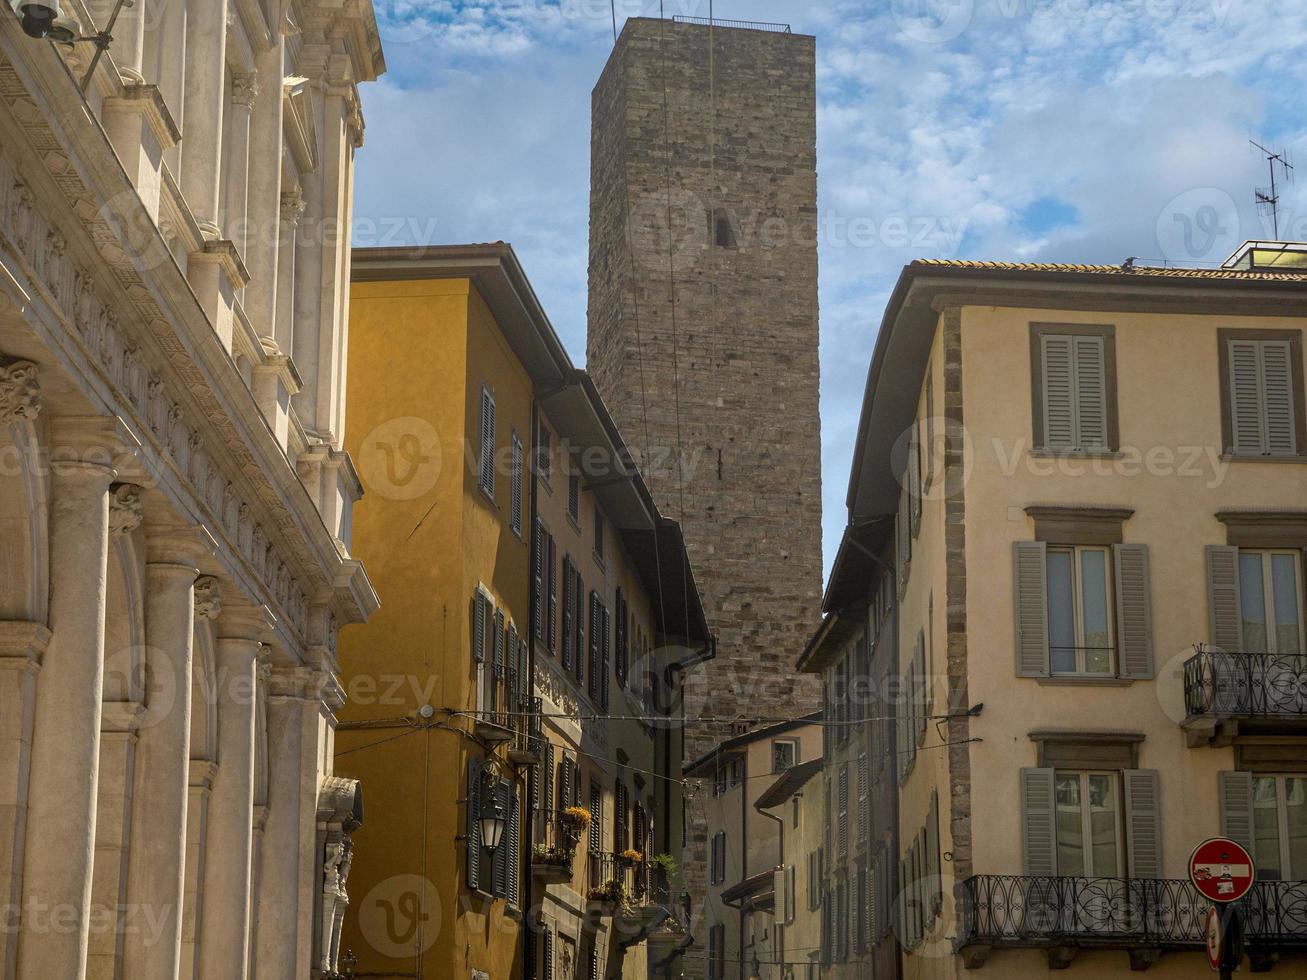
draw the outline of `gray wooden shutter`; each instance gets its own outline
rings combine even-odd
[[[480,781],[482,762],[478,759],[470,759],[468,765],[467,814],[466,843],[468,886],[473,891],[480,891],[480,860],[482,851],[479,827],[480,805]]]
[[[917,635],[913,669],[913,711],[915,724],[914,739],[918,746],[923,740],[927,729],[926,708],[926,693],[929,682],[925,668],[925,647],[924,632],[919,631]]]
[[[1044,447],[1058,449],[1076,448],[1076,435],[1072,341],[1071,337],[1046,335],[1041,338],[1043,389],[1042,395]]]
[[[1257,342],[1250,340],[1230,340],[1227,348],[1229,376],[1232,450],[1238,454],[1261,455],[1265,446],[1264,419],[1262,401],[1261,361]]]
[[[506,832],[507,842],[507,887],[505,896],[508,904],[514,907],[519,906],[520,896],[521,847],[521,826],[520,798],[516,787],[510,784],[511,802],[508,812],[509,822]]]
[[[1128,876],[1136,878],[1160,878],[1162,874],[1160,803],[1160,791],[1158,773],[1154,770],[1123,770],[1128,868]]]
[[[575,603],[574,617],[575,639],[575,676],[578,684],[584,683],[585,673],[585,624],[584,615],[585,589],[583,579],[577,570],[574,589]]]
[[[540,980],[553,980],[554,972],[554,964],[553,933],[551,927],[544,925],[540,934],[541,941],[540,946],[541,967],[539,974]]]
[[[1078,449],[1104,449],[1108,447],[1108,441],[1104,340],[1101,336],[1076,336],[1074,342],[1076,431],[1075,444]]]
[[[1056,844],[1055,771],[1050,768],[1022,768],[1020,772],[1020,796],[1022,815],[1023,865],[1025,876],[1056,876]]]
[[[909,446],[908,482],[909,492],[910,522],[911,532],[914,539],[919,534],[922,509],[922,476],[920,434],[920,424],[914,421]]]
[[[495,610],[493,617],[493,628],[491,640],[491,646],[494,674],[497,680],[503,680],[506,663],[504,644],[505,640],[505,618],[502,610]]]
[[[547,566],[548,596],[546,632],[546,646],[550,653],[556,651],[557,635],[557,620],[558,586],[557,580],[558,564],[556,548],[556,542],[552,534],[548,534],[546,562]]]
[[[488,388],[483,385],[481,403],[480,481],[483,489],[493,498],[495,490],[495,451],[496,411],[494,398]]]
[[[474,594],[473,617],[472,648],[473,659],[477,662],[484,662],[486,653],[486,641],[488,602],[484,594],[479,591]]]
[[[573,596],[574,582],[573,564],[569,554],[563,560],[563,618],[562,623],[563,639],[562,660],[564,668],[568,670],[572,669],[572,660],[574,648],[574,633],[573,626],[574,604]]]
[[[1221,834],[1243,846],[1251,852],[1253,845],[1253,795],[1252,774],[1244,771],[1224,771],[1219,774],[1219,803],[1221,818]]]
[[[1297,452],[1295,431],[1292,368],[1292,348],[1287,341],[1261,341],[1263,394],[1265,407],[1266,441],[1265,453],[1276,456],[1291,456]]]
[[[491,894],[502,899],[507,897],[508,878],[509,850],[507,824],[500,845],[492,854],[492,873]],[[507,820],[511,808],[510,785],[506,780],[499,780],[494,785],[493,794],[499,813]]]
[[[1113,546],[1117,608],[1117,642],[1119,654],[1119,669],[1122,676],[1143,679],[1152,678],[1154,674],[1154,660],[1152,640],[1148,546],[1141,544],[1120,544]]]
[[[1233,652],[1241,651],[1243,645],[1240,595],[1238,547],[1209,545],[1206,549],[1206,565],[1208,589],[1210,638],[1212,644],[1225,650]]]
[[[510,524],[512,531],[520,536],[522,528],[523,478],[523,447],[520,439],[514,431],[512,438],[511,447]]]
[[[603,710],[607,711],[609,707],[610,688],[610,612],[602,603],[599,608],[602,622],[600,669],[601,682],[600,687],[600,703]]]
[[[1014,584],[1017,676],[1047,676],[1049,672],[1049,650],[1047,612],[1046,544],[1042,542],[1023,542],[1014,542]]]

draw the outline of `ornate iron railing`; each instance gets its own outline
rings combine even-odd
[[[672,20],[677,23],[686,23],[731,28],[749,29],[788,34],[792,31],[790,24],[768,22],[758,22],[739,20],[731,20],[683,15],[674,15]]]
[[[1184,688],[1186,708],[1188,716],[1255,717],[1278,718],[1307,717],[1307,656],[1253,653],[1232,653],[1200,647],[1184,666]]]
[[[543,745],[542,713],[543,709],[543,698],[522,697],[517,702],[516,713],[509,726],[514,732],[514,749],[535,756],[541,752]]]
[[[963,883],[962,945],[1068,945],[1198,947],[1204,943],[1205,916],[1210,903],[1186,880],[978,875]],[[1307,882],[1259,881],[1241,903],[1245,940],[1252,946],[1307,947]]]

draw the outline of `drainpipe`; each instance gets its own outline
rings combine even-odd
[[[535,698],[536,624],[540,612],[537,608],[534,575],[537,559],[538,535],[536,531],[538,516],[538,463],[536,457],[539,426],[539,400],[534,396],[532,400],[529,443],[530,451],[524,463],[530,476],[529,502],[529,526],[523,530],[529,534],[528,589],[528,650],[527,709],[533,707]],[[529,810],[535,794],[538,765],[528,767],[526,797],[518,815],[526,814],[525,846],[520,855],[519,879],[522,883],[522,927],[523,937],[522,980],[533,980],[535,972],[536,941],[530,927],[533,896],[532,891],[531,857],[534,852],[535,813]],[[529,716],[522,720],[529,728],[531,721]],[[541,739],[546,738],[541,724]]]
[[[755,804],[755,809],[761,815],[776,822],[778,827],[779,834],[778,855],[777,867],[782,870],[782,881],[788,883],[785,861],[785,820]],[[785,961],[783,932],[775,914],[775,904],[773,904],[773,928],[774,932],[773,947],[773,959],[781,963]]]

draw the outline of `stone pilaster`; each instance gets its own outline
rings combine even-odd
[[[232,241],[238,254],[245,255],[248,241],[248,183],[251,161],[251,118],[259,88],[257,76],[251,73],[242,73],[234,76],[231,94],[224,122],[224,138],[227,144],[227,161],[223,234]]]
[[[198,574],[197,561],[203,550],[195,533],[187,528],[147,528],[147,560],[145,568],[146,705],[138,735],[128,886],[128,907],[149,911],[156,929],[128,931],[124,952],[124,975],[150,980],[172,980],[178,975],[187,812],[194,622],[194,585]]]
[[[214,240],[223,237],[218,224],[220,173],[223,157],[223,116],[225,84],[228,0],[208,0],[208,3],[185,3],[185,36],[188,55],[185,59],[184,90],[185,117],[183,127],[181,190],[205,236]]]
[[[109,530],[109,489],[115,473],[110,462],[117,448],[116,427],[105,419],[57,419],[51,426],[50,600],[49,617],[51,636],[45,652],[35,702],[22,892],[22,921],[16,975],[23,980],[82,976],[86,966],[96,813],[104,660],[104,628]]]

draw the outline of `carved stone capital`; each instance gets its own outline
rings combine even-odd
[[[40,411],[40,390],[37,365],[29,361],[19,360],[5,365],[0,365],[0,424],[7,424],[22,420],[35,421]]]
[[[280,202],[281,220],[295,226],[306,209],[306,203],[300,192],[296,189],[282,192]]]
[[[216,577],[205,575],[196,579],[194,586],[194,595],[195,617],[214,620],[220,615],[222,606],[219,581]]]
[[[122,483],[111,486],[109,528],[112,536],[119,536],[130,533],[141,525],[143,518],[141,495],[141,488],[133,484]]]
[[[239,106],[247,110],[252,110],[258,91],[257,75],[250,73],[238,73],[233,76],[231,101],[234,105]]]

